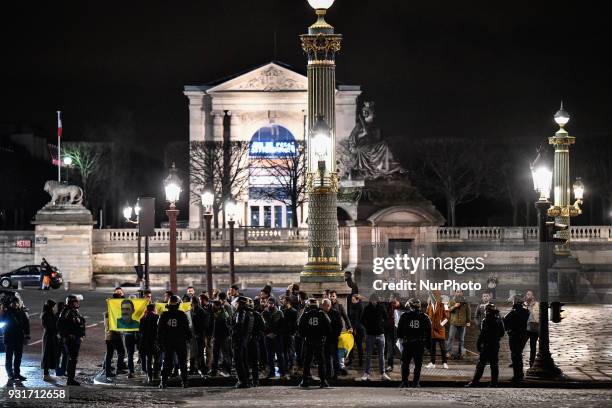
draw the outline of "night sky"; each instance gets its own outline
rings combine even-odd
[[[344,37],[343,49],[337,59],[337,79],[343,83],[362,85],[365,98],[376,102],[379,124],[401,158],[403,142],[412,138],[456,136],[495,138],[526,138],[536,144],[555,131],[552,117],[562,98],[572,118],[568,129],[579,138],[610,133],[609,114],[612,110],[611,79],[607,62],[612,34],[608,14],[600,6],[581,1],[542,1],[482,2],[382,0],[337,0],[326,18]],[[305,72],[305,59],[297,39],[316,18],[305,0],[93,1],[58,1],[3,3],[0,41],[2,45],[2,93],[0,123],[27,124],[51,141],[55,138],[55,110],[63,110],[65,140],[84,140],[100,134],[91,129],[115,127],[105,138],[128,138],[135,148],[161,159],[166,141],[188,141],[188,109],[182,89],[185,84],[201,84],[277,59]]]

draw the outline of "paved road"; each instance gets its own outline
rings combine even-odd
[[[235,390],[231,388],[168,389],[164,390],[152,389],[139,390],[136,394],[133,390],[121,388],[95,388],[91,386],[86,386],[76,389],[71,387],[70,402],[57,400],[10,402],[4,397],[6,405],[18,407],[44,407],[48,408],[65,407],[140,407],[165,408],[178,406],[191,407],[227,406],[230,401],[233,408],[259,406],[274,407],[293,406],[297,403],[311,407],[430,407],[443,408],[472,407],[482,408],[495,407],[525,408],[546,406],[591,408],[592,407],[609,407],[612,396],[612,390],[511,389],[480,389],[446,388],[407,390],[392,388],[332,388],[324,390],[316,389],[302,390],[296,387],[263,387],[245,390]]]
[[[561,324],[551,324],[551,349],[555,360],[567,375],[573,378],[585,380],[612,380],[612,344],[609,340],[612,336],[612,320],[609,316],[612,311],[612,305],[569,305],[564,308],[569,311],[568,316]],[[105,305],[104,299],[108,297],[110,293],[84,291],[81,312],[87,317],[87,337],[83,343],[79,365],[80,374],[79,378],[83,381],[91,383],[94,375],[99,370],[105,351],[102,317]],[[22,295],[31,312],[32,342],[25,350],[24,370],[29,378],[26,386],[54,386],[53,384],[43,383],[39,367],[42,333],[40,322],[40,309],[47,298],[58,300],[65,298],[66,292],[62,290],[45,292],[29,289],[22,291]],[[475,355],[468,353],[468,358],[459,363],[451,361],[449,370],[443,370],[438,367],[434,370],[423,369],[423,380],[445,377],[468,380],[474,370]],[[509,356],[507,341],[503,340],[501,358],[501,378],[507,380],[511,375],[511,369],[508,368]],[[466,347],[470,350],[475,350],[474,343],[477,332],[473,326],[466,337]],[[6,380],[6,373],[0,367],[0,383],[4,384]],[[392,377],[399,380],[399,363],[397,363]],[[357,377],[361,374],[359,370],[350,372],[351,376]],[[4,365],[4,354],[0,354],[0,364]],[[64,380],[59,378],[56,384],[63,384]],[[140,383],[142,379],[138,378],[133,382]],[[154,295],[161,297],[161,292]]]

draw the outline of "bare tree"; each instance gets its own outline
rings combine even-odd
[[[96,207],[104,201],[106,193],[104,186],[110,177],[111,171],[109,167],[109,161],[111,153],[111,145],[107,143],[81,142],[66,142],[63,146],[63,156],[71,159],[70,167],[76,170],[81,185],[84,191],[84,201],[86,206],[91,207]]]
[[[592,135],[580,144],[576,146],[576,154],[574,162],[576,166],[573,172],[575,176],[582,177],[588,188],[589,198],[586,200],[591,206],[598,197],[600,201],[601,215],[601,222],[604,223],[609,219],[610,215],[609,211],[612,200],[612,159],[612,147],[609,142],[610,138],[610,134],[604,133]],[[592,219],[594,214],[589,214]]]
[[[293,145],[295,148],[294,153],[283,154],[278,157],[260,159],[250,171],[258,171],[262,170],[273,180],[272,185],[266,188],[262,189],[262,195],[264,199],[280,201],[290,208],[292,212],[292,227],[298,227],[298,209],[306,200],[306,177],[307,173],[306,164],[306,147],[304,142],[300,141],[296,141]]]
[[[474,200],[480,196],[484,178],[485,162],[487,158],[484,151],[483,144],[477,141],[461,138],[447,138],[443,139],[428,139],[417,143],[414,147],[414,176],[423,190],[442,196],[446,200],[447,218],[447,225],[456,226],[456,210],[457,206]]]
[[[534,195],[529,167],[530,163],[537,152],[528,142],[520,143],[515,139],[510,143],[502,145],[498,142],[495,146],[490,146],[491,156],[489,163],[492,162],[496,165],[487,166],[486,177],[486,181],[485,194],[492,199],[497,200],[503,198],[505,202],[509,203],[512,209],[512,225],[517,226],[519,222],[519,209],[526,201],[528,204],[527,210],[533,207]],[[526,211],[525,218],[526,225],[528,225],[528,219],[529,211]]]
[[[209,189],[214,195],[213,209],[215,229],[219,226],[218,216],[227,201],[244,194],[249,176],[248,150],[249,146],[248,142],[238,141],[198,141],[190,143],[191,183],[194,187],[191,191],[191,201],[199,204],[201,192]]]

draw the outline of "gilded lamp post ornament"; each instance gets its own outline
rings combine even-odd
[[[338,178],[336,167],[335,136],[335,93],[336,89],[335,70],[335,56],[341,47],[342,36],[334,33],[334,28],[325,21],[326,10],[333,5],[334,0],[308,0],[309,4],[315,9],[318,20],[308,28],[308,33],[300,36],[302,47],[307,56],[308,97],[307,184],[309,206],[308,215],[309,240],[308,245],[308,261],[301,274],[301,282],[319,283],[324,282],[343,282],[344,277],[338,258],[339,247],[338,238],[337,206]]]
[[[566,243],[557,246],[555,252],[559,255],[569,255],[570,222],[570,218],[582,214],[581,206],[583,202],[584,185],[580,179],[577,179],[573,186],[575,200],[574,204],[570,204],[570,183],[569,160],[570,146],[575,143],[575,137],[569,135],[565,127],[570,120],[570,116],[561,103],[560,109],[555,113],[554,118],[559,128],[555,135],[549,138],[549,144],[554,146],[553,196],[553,204],[548,210],[548,216],[555,218],[555,222],[569,226],[567,230],[558,232],[559,237],[567,240]]]

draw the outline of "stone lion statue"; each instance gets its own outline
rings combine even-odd
[[[44,186],[44,191],[48,193],[51,197],[49,204],[53,205],[66,204],[73,204],[78,205],[82,204],[83,198],[83,191],[80,187],[75,185],[63,184],[54,180],[48,180]]]

